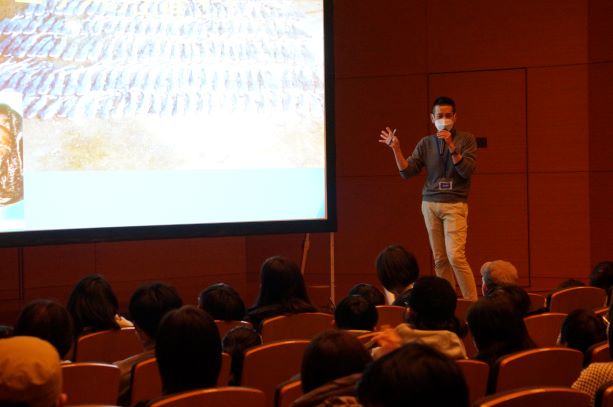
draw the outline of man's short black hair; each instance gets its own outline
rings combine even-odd
[[[454,114],[456,112],[456,108],[454,100],[448,97],[444,96],[440,96],[435,99],[432,105],[432,112],[434,112],[434,110],[435,106],[446,105],[451,106]]]

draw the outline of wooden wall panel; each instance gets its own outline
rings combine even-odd
[[[339,179],[337,185],[339,208],[339,230],[336,236],[336,269],[340,281],[345,275],[350,276],[350,280],[340,284],[344,291],[350,286],[365,279],[372,281],[371,273],[375,273],[373,264],[379,252],[389,244],[401,244],[408,250],[414,253],[418,261],[422,275],[432,274],[431,255],[426,231],[421,213],[421,191],[423,184],[423,177],[417,177],[407,181],[398,177],[351,177]],[[359,278],[362,273],[365,277]]]
[[[530,236],[532,273],[535,278],[546,277],[554,277],[561,281],[568,278],[579,278],[585,281],[590,269],[589,177],[587,173],[554,173],[550,174],[530,174],[529,179],[530,209]]]
[[[2,248],[0,251],[0,301],[19,299],[20,295],[18,265],[19,260],[18,253],[18,249],[14,248]]]
[[[587,8],[588,0],[564,1],[545,0],[531,1],[499,1],[494,3],[489,0],[470,0],[466,1],[444,0],[428,0],[428,71],[433,72],[441,72],[555,65],[577,63],[585,63],[587,59]]]
[[[589,8],[589,22],[588,26],[589,40],[589,62],[600,62],[613,60],[613,26],[610,21],[613,21],[613,2],[609,0],[589,0],[588,4]]]
[[[521,284],[527,284],[530,277],[528,214],[527,185],[527,180],[524,174],[480,173],[474,176],[469,203],[469,227],[467,247],[467,256],[476,278],[477,283],[481,284],[479,269],[484,262],[500,259],[509,261],[517,267]]]
[[[479,150],[477,165],[477,173],[514,173],[526,171],[526,119],[525,70],[509,70],[439,74],[432,74],[429,78],[429,91],[430,99],[444,95],[451,97],[455,100],[457,113],[457,128],[472,132],[476,137],[487,137],[487,148]]]
[[[394,1],[360,0],[334,0],[334,9],[335,70],[338,77],[372,75],[376,76],[426,72],[426,0]]]
[[[556,172],[585,171],[589,168],[588,143],[589,135],[587,131],[588,127],[588,65],[578,65],[563,67],[533,68],[528,70],[528,114],[529,172]]]
[[[589,179],[589,205],[590,220],[589,224],[590,230],[590,243],[591,254],[590,263],[592,267],[599,262],[607,260],[613,261],[613,189],[612,181],[613,179],[613,171],[604,171],[600,172],[591,172]]]
[[[409,155],[420,138],[428,132],[428,102],[426,98],[426,77],[422,75],[415,76],[339,79],[336,83],[336,118],[337,176],[388,175],[397,175],[398,171],[393,158],[393,154],[387,146],[378,142],[381,130],[387,126],[398,129],[397,135],[401,141],[405,155]]]

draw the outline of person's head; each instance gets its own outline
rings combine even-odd
[[[59,356],[55,348],[48,342],[39,338],[24,336],[18,336],[0,340],[0,404],[4,405],[34,407],[57,407],[63,405],[66,400],[66,395],[62,393],[62,376]]]
[[[477,358],[493,364],[498,357],[511,353],[536,347],[528,333],[522,315],[511,301],[503,296],[493,299],[483,296],[467,310],[467,323],[474,340],[478,353]]]
[[[370,303],[375,306],[380,305],[385,305],[385,297],[382,291],[374,286],[370,284],[362,283],[358,283],[351,288],[348,293],[348,296],[359,295],[363,297]]]
[[[229,354],[231,358],[231,372],[230,385],[240,386],[242,375],[242,369],[244,357],[244,352],[248,349],[262,344],[262,339],[255,329],[247,326],[237,326],[228,331],[222,339],[222,345],[223,351]]]
[[[135,290],[131,297],[128,308],[129,314],[141,339],[146,346],[154,344],[159,324],[161,320],[168,311],[179,308],[183,305],[182,300],[177,291],[174,287],[162,282],[153,282],[142,285]]]
[[[390,245],[381,251],[377,257],[375,263],[377,274],[379,280],[386,290],[398,295],[407,289],[410,285],[416,281],[419,276],[419,267],[415,256],[400,245]]]
[[[236,290],[228,284],[222,283],[217,283],[206,288],[199,294],[198,301],[198,306],[207,312],[216,320],[231,321],[238,321],[243,319],[246,313],[244,302]]]
[[[181,308],[169,311],[163,318],[158,329],[155,350],[164,395],[201,388],[210,388],[216,385],[221,365],[221,342],[218,329],[212,317],[202,310],[194,306],[186,305]]]
[[[487,297],[494,299],[501,297],[507,298],[516,308],[519,313],[523,316],[527,315],[529,311],[531,303],[529,295],[524,289],[517,285],[512,285],[504,284],[496,286],[496,288],[488,291]]]
[[[456,120],[456,109],[454,100],[448,97],[442,96],[435,99],[432,105],[431,121],[439,131],[445,129],[449,131],[453,128]]]
[[[580,350],[584,355],[584,366],[589,360],[588,350],[593,344],[607,340],[606,326],[603,320],[591,310],[582,309],[578,309],[569,313],[563,321],[560,332],[559,343],[570,348]]]
[[[275,304],[287,304],[296,301],[310,303],[304,279],[297,264],[287,258],[279,256],[274,256],[265,260],[260,269],[260,287],[258,297],[256,301],[256,307],[265,306]]]
[[[53,345],[57,351],[61,359],[64,359],[71,348],[73,340],[73,325],[71,316],[63,305],[57,301],[46,299],[39,299],[31,302],[22,309],[15,325],[13,334],[16,336],[28,336],[37,337],[47,341]]]
[[[115,317],[118,312],[119,307],[117,298],[109,282],[102,276],[98,274],[93,274],[85,277],[78,281],[72,290],[68,299],[67,308],[73,319],[76,336],[82,335],[83,331],[93,332],[111,329],[120,329]]]
[[[409,299],[409,306],[407,322],[415,328],[423,330],[448,330],[456,333],[462,337],[462,331],[460,323],[455,315],[455,310],[457,303],[457,298],[456,293],[449,282],[445,279],[433,276],[425,276],[418,279],[415,283]]]
[[[424,407],[429,406],[464,407],[469,406],[468,390],[464,377],[459,367],[454,361],[438,351],[426,345],[417,343],[410,343],[386,355],[375,361],[367,367],[357,388],[359,401],[366,407],[392,407],[401,406]]]
[[[589,285],[594,287],[598,287],[603,289],[610,293],[611,289],[613,286],[613,261],[604,261],[597,264],[592,270],[589,277]]]
[[[362,372],[372,358],[364,346],[354,335],[340,330],[327,330],[316,336],[310,343],[305,350],[303,357],[301,371],[302,392],[307,393],[333,380],[353,374]]]
[[[480,273],[482,277],[482,291],[483,295],[487,295],[488,291],[495,289],[497,286],[505,284],[508,285],[516,285],[518,278],[518,272],[515,266],[510,262],[502,260],[496,260],[494,261],[488,261],[481,266]]]
[[[358,295],[353,295],[345,298],[338,303],[335,310],[335,323],[337,328],[349,330],[374,330],[378,320],[378,313],[376,307],[364,298]]]

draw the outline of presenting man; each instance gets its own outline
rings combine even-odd
[[[468,209],[467,202],[470,186],[470,180],[476,166],[476,141],[472,134],[454,129],[456,120],[455,101],[446,97],[439,97],[433,103],[431,119],[437,130],[436,134],[422,138],[416,146],[411,156],[407,158],[403,155],[398,137],[389,127],[382,131],[379,142],[387,144],[392,150],[401,176],[406,179],[418,175],[425,166],[427,175],[422,192],[422,210],[435,263],[435,271],[437,276],[447,279],[454,287],[456,278],[464,299],[477,300],[477,293],[475,279],[465,255]]]

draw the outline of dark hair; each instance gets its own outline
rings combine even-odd
[[[469,307],[467,314],[467,322],[474,339],[478,352],[476,359],[484,361],[492,366],[499,357],[515,352],[537,347],[528,334],[523,317],[509,299],[502,296],[494,299],[483,297]]]
[[[455,333],[460,337],[464,336],[464,331],[460,322],[455,315],[455,310],[457,303],[457,297],[455,291],[447,280],[434,276],[425,276],[418,279],[415,283],[409,299],[409,312],[407,318],[407,322],[416,329],[425,330],[447,330]]]
[[[199,307],[207,312],[216,320],[231,321],[244,319],[246,310],[244,303],[237,291],[229,285],[224,283],[217,283],[206,288],[199,294],[198,301]]]
[[[456,106],[454,100],[448,97],[444,96],[440,96],[435,99],[432,105],[432,111],[433,113],[436,106],[447,105],[452,107],[454,114],[456,111]]]
[[[88,333],[111,329],[120,329],[115,317],[118,312],[118,300],[109,283],[104,277],[98,274],[93,274],[82,278],[74,287],[68,299],[67,308],[73,319],[75,331],[75,336],[79,336],[83,333]]]
[[[353,335],[347,332],[339,330],[327,330],[316,336],[306,348],[303,357],[301,371],[302,392],[307,393],[333,380],[353,374],[362,372],[366,366],[373,359],[360,341]]]
[[[348,293],[348,296],[355,295],[360,295],[373,305],[375,306],[380,305],[386,305],[384,294],[376,287],[370,284],[362,283],[358,283],[351,288]]]
[[[2,339],[9,338],[13,336],[13,332],[14,330],[12,326],[4,325],[0,325],[0,339]]]
[[[549,309],[552,296],[555,293],[562,290],[575,287],[581,287],[586,285],[578,279],[570,278],[563,281],[555,288],[547,294],[546,299],[546,308]]]
[[[336,325],[339,329],[360,330],[374,330],[378,320],[378,313],[376,307],[364,298],[358,295],[352,295],[341,300],[337,305],[335,311],[335,321]]]
[[[39,299],[31,302],[22,309],[15,325],[13,335],[18,336],[31,336],[40,338],[52,344],[56,349],[61,359],[64,359],[71,347],[73,342],[73,325],[72,320],[68,312],[64,306],[56,300],[44,299]]]
[[[208,388],[216,386],[221,364],[221,342],[218,329],[212,317],[202,310],[194,306],[186,305],[181,308],[169,311],[160,323],[157,335],[155,353],[162,382],[163,394],[169,394],[201,388]]]
[[[529,311],[531,303],[528,293],[522,288],[520,286],[508,284],[498,285],[495,289],[488,291],[486,296],[491,299],[495,299],[499,297],[505,297],[515,306],[517,311],[523,316],[527,315]]]
[[[400,245],[390,245],[380,252],[375,262],[378,278],[381,283],[388,291],[392,291],[405,288],[415,281],[419,276],[419,267],[415,256]]]
[[[581,351],[584,355],[584,368],[589,362],[589,357],[588,350],[593,344],[607,340],[606,326],[603,320],[591,310],[582,309],[578,309],[569,313],[563,321],[560,332],[560,342],[570,348]]]
[[[459,367],[454,361],[435,349],[421,343],[410,343],[380,358],[367,367],[357,388],[359,400],[365,407],[373,406],[386,407],[407,406],[418,407],[435,406],[458,407],[469,407],[468,389],[464,377]]]
[[[129,314],[136,327],[145,332],[149,338],[155,340],[159,323],[166,313],[173,309],[180,308],[183,304],[182,300],[177,291],[174,287],[162,282],[154,282],[142,285],[135,290],[131,297],[129,305]]]
[[[262,339],[255,329],[247,326],[236,326],[227,332],[222,341],[223,351],[229,354],[231,358],[231,376],[229,385],[240,386],[242,377],[242,370],[244,358],[244,354],[246,350],[252,347],[257,346],[262,344]]]
[[[589,285],[592,286],[601,288],[607,291],[607,294],[610,295],[611,289],[613,286],[613,261],[602,261],[595,265],[590,274],[589,279]]]
[[[297,264],[286,258],[279,256],[274,256],[265,260],[261,267],[260,274],[260,289],[254,307],[262,307],[274,304],[282,304],[291,308],[294,302],[311,304],[308,296],[304,279]]]

